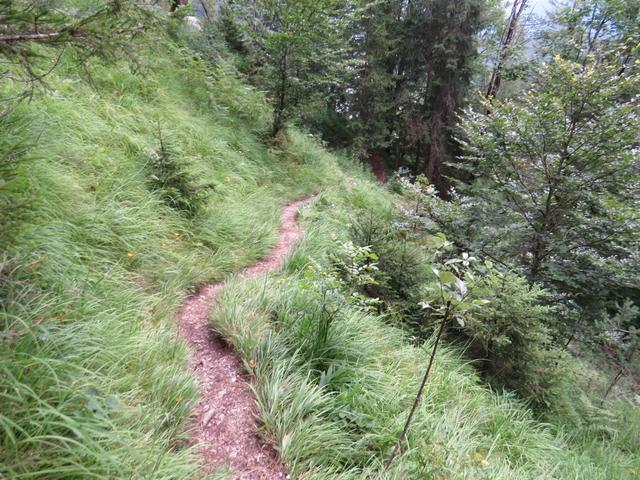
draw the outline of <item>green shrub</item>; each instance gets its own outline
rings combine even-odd
[[[431,341],[415,345],[400,329],[337,298],[333,306],[340,308],[320,349],[314,346],[316,337],[312,325],[322,318],[319,291],[307,285],[308,280],[297,275],[270,279],[236,279],[226,284],[210,317],[213,326],[239,350],[255,380],[253,387],[266,433],[274,438],[282,458],[294,478],[350,479],[371,478],[388,479],[413,478],[490,479],[597,479],[624,478],[627,471],[638,463],[636,454],[627,452],[634,440],[633,431],[623,429],[614,447],[588,436],[570,439],[539,422],[514,394],[492,391],[484,387],[456,349],[444,347],[438,352],[428,387],[409,433],[407,448],[386,473],[383,464],[405,420],[427,358]],[[586,452],[596,452],[597,456],[591,460]]]
[[[367,291],[372,295],[380,297],[390,302],[395,302],[399,300],[408,300],[414,298],[418,292],[420,286],[427,277],[426,252],[411,238],[411,234],[398,222],[394,216],[385,215],[371,210],[356,213],[350,229],[350,235],[356,245],[369,247],[378,256],[377,263],[378,271],[376,277],[376,284]]]
[[[151,153],[149,160],[150,171],[149,182],[151,190],[157,192],[166,205],[190,217],[197,215],[206,204],[208,199],[207,190],[211,187],[198,183],[196,177],[189,172],[186,165],[178,159],[169,141],[163,137],[162,131],[158,129],[159,148]]]
[[[253,385],[266,435],[273,439],[293,478],[340,479],[383,478],[519,479],[578,479],[603,480],[628,478],[630,468],[640,472],[634,430],[611,422],[611,415],[593,412],[589,418],[601,417],[598,429],[589,430],[587,420],[577,437],[539,420],[515,393],[488,389],[458,348],[445,345],[439,350],[428,385],[408,437],[407,448],[386,473],[382,466],[405,421],[428,357],[431,339],[407,336],[407,331],[389,324],[388,313],[381,317],[348,300],[353,289],[340,275],[338,279],[345,287],[332,301],[330,313],[336,306],[341,309],[331,320],[327,335],[316,336],[317,326],[328,318],[322,314],[319,285],[322,273],[338,272],[332,256],[339,256],[339,246],[352,240],[354,254],[342,257],[342,263],[349,264],[349,257],[362,257],[365,234],[358,243],[352,237],[355,223],[369,223],[369,212],[380,213],[372,219],[389,225],[398,214],[391,206],[394,198],[384,189],[369,182],[354,168],[346,181],[324,190],[315,202],[300,213],[307,233],[285,265],[285,275],[259,279],[237,279],[227,282],[210,317],[212,325],[238,349],[254,379]],[[545,385],[547,397],[557,399],[559,390],[566,398],[553,415],[576,415],[577,391],[571,390],[577,369],[562,358],[552,379],[563,373],[554,387]],[[426,311],[416,301],[423,290],[419,288],[415,298],[401,303],[418,318],[424,319]],[[434,277],[425,269],[434,252],[418,256],[426,280]],[[380,268],[384,253],[372,260]],[[310,265],[317,265],[312,278],[308,278]],[[314,347],[316,337],[322,339],[321,347]],[[308,154],[315,164],[318,155]],[[373,246],[366,250],[380,254]],[[419,239],[408,237],[414,245]]]
[[[502,272],[487,261],[482,265],[472,265],[465,275],[470,298],[487,302],[465,318],[464,325],[452,324],[452,331],[464,343],[466,356],[472,359],[479,370],[485,374],[494,385],[517,391],[527,398],[532,398],[539,402],[549,403],[549,396],[557,383],[558,355],[551,346],[551,326],[554,309],[545,304],[546,293],[538,284],[530,285],[525,278],[509,271]]]
[[[231,7],[226,6],[221,9],[218,27],[226,43],[231,51],[244,55],[250,54],[250,50],[246,36],[238,22],[234,16]]]
[[[329,254],[332,266],[336,270],[329,272],[320,272],[321,277],[337,277],[341,278],[336,283],[336,287],[348,291],[348,301],[368,311],[378,311],[382,304],[379,299],[371,295],[373,289],[380,285],[381,278],[377,261],[379,256],[368,246],[357,246],[349,241],[339,246],[336,252]]]

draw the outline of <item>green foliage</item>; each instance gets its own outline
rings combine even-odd
[[[3,119],[4,131],[0,138],[0,225],[4,226],[8,241],[19,227],[22,218],[26,211],[29,200],[23,195],[27,187],[27,183],[21,174],[26,166],[25,158],[29,149],[29,140],[24,138],[19,132],[26,127],[28,119],[12,117]]]
[[[500,64],[499,72],[501,79],[498,91],[498,98],[516,96],[527,86],[527,82],[530,78],[531,70],[535,68],[536,59],[531,57],[530,40],[538,28],[536,22],[529,22],[525,15],[535,14],[535,10],[529,11],[532,4],[529,2],[515,23],[511,43],[505,47],[504,43],[510,23],[514,1],[508,3],[490,0],[486,2],[486,6],[483,13],[484,19],[484,28],[477,33],[478,48],[478,55],[472,59],[472,79],[466,100],[478,108],[482,108],[478,102],[485,97],[494,74],[496,68]],[[516,1],[516,9],[522,4]],[[484,93],[482,97],[476,94],[479,92]]]
[[[249,48],[247,44],[247,39],[242,29],[242,27],[234,16],[232,11],[228,6],[222,9],[220,16],[220,29],[226,43],[232,51],[245,55],[249,53]]]
[[[640,349],[640,330],[637,325],[640,318],[640,310],[631,300],[627,299],[617,307],[614,314],[604,315],[603,319],[594,326],[590,336],[585,339],[596,351],[600,351],[604,361],[612,365],[614,373],[609,372],[610,378],[602,392],[600,399],[600,406],[618,386],[621,380],[629,379],[632,385],[636,382],[635,373],[637,366],[637,354]]]
[[[378,295],[389,301],[402,301],[414,298],[420,284],[425,280],[427,268],[425,260],[425,252],[402,224],[394,219],[393,212],[370,210],[354,216],[350,229],[350,236],[356,244],[370,247],[378,256],[377,265],[378,271],[376,284],[369,289],[370,295]]]
[[[171,319],[184,296],[196,284],[223,277],[265,254],[275,241],[280,207],[288,199],[320,190],[315,206],[300,213],[309,232],[285,266],[286,275],[262,280],[231,280],[212,315],[212,325],[236,347],[250,370],[266,438],[272,438],[293,476],[316,478],[612,479],[629,477],[639,470],[637,400],[623,395],[632,383],[638,348],[637,275],[637,74],[633,2],[583,2],[593,19],[571,23],[579,41],[542,69],[534,89],[516,99],[495,104],[489,117],[467,113],[463,123],[467,186],[445,203],[425,178],[393,180],[401,199],[375,185],[346,155],[336,159],[307,134],[282,127],[291,118],[314,121],[346,144],[355,130],[364,135],[358,149],[377,148],[435,179],[437,161],[455,158],[448,139],[469,78],[484,1],[373,2],[360,9],[350,2],[265,1],[236,3],[218,25],[207,22],[202,31],[185,29],[175,17],[169,29],[180,46],[158,33],[141,39],[136,63],[107,63],[88,54],[114,59],[126,55],[121,48],[150,24],[155,15],[126,3],[43,5],[8,2],[0,37],[0,55],[12,63],[0,86],[2,99],[24,94],[20,79],[36,83],[48,71],[48,92],[0,117],[0,299],[0,476],[11,478],[191,478],[199,467],[186,443],[186,425],[196,394]],[[400,431],[434,341],[390,325],[390,318],[427,325],[451,314],[450,345],[441,349],[403,454],[387,473],[381,467]],[[561,317],[591,320],[571,338],[591,337],[611,368],[593,369],[587,359],[559,355],[549,346]],[[546,425],[509,392],[488,390],[468,363],[470,357],[491,382],[535,401]],[[245,86],[228,60],[235,55],[259,88]],[[6,37],[33,32],[35,16],[47,39]],[[280,137],[269,150],[259,136],[270,130]],[[91,86],[82,81],[77,59],[91,72]],[[153,126],[171,122],[166,140]],[[593,41],[593,27],[604,20],[603,35]],[[465,253],[507,265],[498,268]],[[258,89],[270,91],[273,109]],[[355,48],[345,52],[347,37]]]
[[[428,387],[409,432],[407,449],[387,473],[382,466],[406,418],[431,345],[408,338],[403,331],[349,303],[349,289],[319,275],[295,267],[317,263],[322,272],[330,271],[330,253],[335,250],[335,242],[348,237],[351,216],[362,216],[362,208],[386,206],[388,193],[356,177],[351,188],[340,186],[324,191],[312,208],[301,212],[308,232],[288,265],[289,274],[254,280],[235,279],[227,283],[210,315],[212,326],[236,347],[256,380],[253,386],[266,432],[272,436],[292,475],[316,478],[414,478],[446,476],[453,478],[519,479],[586,478],[598,479],[625,478],[640,460],[628,447],[634,436],[625,427],[607,441],[600,437],[602,431],[576,430],[571,438],[534,419],[524,406],[507,393],[497,393],[484,388],[460,353],[445,347],[439,351]],[[315,348],[314,323],[305,319],[309,316],[321,321],[323,291],[326,280],[335,288],[330,311],[338,308],[321,349]],[[452,294],[461,292],[446,274],[443,281]],[[481,313],[489,304],[471,308],[465,318]],[[461,275],[452,266],[446,270],[456,276]],[[461,262],[451,264],[465,268]]]
[[[163,138],[162,131],[158,131],[159,148],[151,153],[149,161],[151,169],[149,184],[151,189],[159,194],[160,198],[169,206],[191,218],[198,214],[206,204],[208,199],[207,190],[209,186],[198,184],[195,176],[188,172],[185,165],[180,165],[171,144],[167,139]]]
[[[212,70],[219,66],[225,66],[233,57],[223,35],[219,24],[212,21],[199,18],[199,28],[194,28],[187,17],[192,17],[193,13],[188,8],[182,7],[172,14],[168,20],[167,29],[167,33],[175,43],[186,47],[185,55],[198,55]]]
[[[457,329],[466,345],[465,354],[475,360],[479,368],[488,375],[494,385],[517,391],[526,397],[549,406],[553,400],[552,395],[557,381],[555,369],[559,358],[559,352],[553,352],[551,344],[554,309],[545,305],[546,293],[537,285],[529,285],[526,279],[510,272],[501,272],[488,262],[483,265],[475,265],[466,276],[471,299],[486,301],[484,305],[466,318],[465,325]]]
[[[344,53],[343,48],[343,25],[348,19],[344,0],[261,0],[257,2],[235,1],[237,14],[241,17],[246,33],[255,43],[260,56],[261,72],[256,74],[262,79],[262,86],[267,88],[273,105],[273,113],[272,136],[275,137],[284,127],[287,121],[295,116],[297,107],[320,95],[325,94],[334,81],[334,77],[342,71]]]
[[[347,299],[352,303],[359,305],[366,309],[374,309],[382,302],[377,298],[372,298],[366,294],[371,292],[371,288],[380,284],[379,277],[379,270],[377,262],[379,258],[377,254],[372,250],[370,246],[356,246],[350,241],[342,245],[338,250],[336,254],[330,254],[331,264],[343,281],[344,285],[337,285],[345,291],[347,286],[354,290]]]
[[[632,287],[636,262],[637,237],[634,233],[638,219],[632,205],[638,194],[638,157],[635,146],[638,123],[638,91],[640,80],[637,69],[628,69],[623,75],[616,64],[595,63],[585,67],[558,57],[551,64],[541,67],[540,76],[534,88],[518,99],[493,104],[491,116],[468,112],[463,121],[465,160],[477,179],[462,190],[472,198],[465,211],[467,225],[472,229],[471,242],[482,245],[488,253],[504,262],[523,267],[530,280],[540,281],[550,288],[558,289],[565,297],[596,314],[613,298]]]
[[[435,280],[426,289],[422,299],[429,307],[435,302],[441,310],[447,302],[441,298],[442,293],[438,282],[444,281],[440,276],[445,275],[465,290],[467,304],[477,306],[460,315],[460,324],[450,329],[452,338],[464,346],[465,354],[489,380],[493,385],[518,392],[525,398],[533,400],[540,406],[548,408],[563,395],[561,377],[565,372],[564,360],[554,345],[559,329],[558,308],[553,306],[553,296],[538,284],[529,282],[527,278],[503,265],[498,268],[491,260],[480,261],[466,250],[475,248],[483,256],[485,249],[468,241],[472,237],[464,229],[470,220],[467,203],[462,200],[444,202],[436,196],[433,188],[420,177],[412,184],[406,177],[398,176],[395,181],[410,209],[406,214],[409,225],[417,231],[436,232],[443,227],[452,237],[451,241],[442,232],[427,236],[427,244],[436,252],[437,272]],[[424,315],[424,312],[414,312],[411,317],[405,316],[405,321],[419,331],[431,333],[437,320]]]
[[[317,373],[322,372],[327,368],[328,361],[331,357],[330,344],[330,338],[333,323],[337,318],[342,293],[339,289],[340,283],[338,279],[330,273],[322,272],[315,274],[312,270],[308,270],[301,288],[310,292],[303,297],[292,297],[284,309],[273,311],[275,328],[286,329],[295,340],[296,350],[289,353],[293,354],[297,352],[304,361],[309,363],[311,370]],[[300,314],[293,317],[283,313],[291,309],[297,309]]]
[[[456,337],[463,343],[466,356],[473,360],[481,372],[485,373],[495,385],[519,392],[525,397],[549,405],[549,399],[557,379],[553,370],[558,364],[552,353],[550,329],[553,308],[544,305],[545,294],[538,285],[530,286],[526,279],[513,273],[499,271],[489,260],[482,263],[465,252],[461,257],[443,259],[441,265],[434,271],[436,279],[432,286],[426,288],[426,302],[421,303],[423,308],[432,310],[438,318],[445,311],[456,320],[452,329]],[[431,243],[443,252],[453,247],[442,234],[431,238]]]
[[[367,246],[362,247],[354,245],[351,240],[341,244],[335,244],[332,252],[327,255],[327,266],[324,266],[313,260],[304,268],[304,275],[303,288],[322,292],[323,305],[331,300],[333,304],[347,303],[367,312],[376,312],[383,308],[383,301],[371,295],[371,287],[379,285],[380,274],[377,264],[378,256]],[[322,307],[323,312],[328,313],[327,307]],[[328,241],[335,242],[335,237]],[[336,315],[331,313],[330,317]]]
[[[633,367],[633,361],[636,354],[640,348],[640,329],[636,326],[640,313],[640,308],[635,305],[631,300],[628,299],[619,306],[618,310],[607,326],[602,329],[608,336],[611,341],[615,342],[617,351],[616,354],[618,364],[630,371]]]
[[[640,38],[640,2],[636,0],[587,0],[571,6],[560,5],[550,13],[547,27],[542,29],[539,34],[539,49],[541,54],[548,58],[558,55],[565,59],[586,65],[594,60],[599,61],[603,60],[616,62],[622,70],[632,66],[639,54],[638,45]]]
[[[359,142],[364,152],[381,151],[389,154],[396,164],[410,167],[415,173],[423,172],[444,197],[447,193],[448,183],[445,177],[445,162],[454,160],[456,155],[455,145],[451,141],[450,131],[454,125],[456,113],[463,103],[466,89],[470,83],[472,62],[477,52],[475,35],[483,27],[486,2],[482,0],[424,0],[410,2],[405,5],[400,2],[386,1],[367,3],[360,17],[358,31],[352,37],[355,44],[354,51],[360,61],[353,108],[363,138]]]
[[[362,56],[358,65],[359,71],[356,80],[357,89],[354,95],[353,108],[358,113],[356,149],[366,156],[368,149],[381,149],[389,147],[394,129],[394,118],[397,108],[394,96],[394,88],[396,81],[392,66],[397,60],[402,43],[400,17],[401,6],[396,2],[383,1],[385,2],[366,2],[356,18],[357,22],[352,36],[353,50]]]
[[[0,58],[9,68],[1,76],[3,82],[27,85],[27,89],[15,93],[10,99],[33,95],[34,89],[59,63],[66,48],[73,49],[77,59],[86,66],[87,57],[96,56],[113,59],[123,55],[129,55],[133,40],[138,37],[148,28],[157,25],[157,14],[151,6],[130,1],[99,0],[94,2],[74,1],[34,2],[26,0],[1,0],[0,5]]]

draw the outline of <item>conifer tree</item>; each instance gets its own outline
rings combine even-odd
[[[358,151],[370,154],[395,146],[393,140],[396,127],[396,107],[398,49],[400,45],[402,7],[400,2],[381,1],[383,2],[364,2],[358,12],[358,20],[352,36],[353,41],[352,48],[357,59],[357,74],[353,110],[357,119],[358,130],[356,143]]]
[[[54,69],[67,47],[75,48],[79,53],[78,57],[83,61],[92,55],[111,56],[128,52],[132,38],[142,33],[153,19],[153,10],[151,6],[138,4],[129,0],[102,0],[78,5],[63,1],[41,2],[26,0],[0,0],[0,58],[5,66],[0,73],[0,81],[13,81],[25,84],[24,95],[32,94],[35,86],[43,82],[45,77]],[[48,49],[53,51],[53,60],[45,53]]]
[[[405,2],[382,0],[368,5],[361,20],[361,39],[358,43],[364,60],[356,90],[355,108],[364,140],[371,149],[384,149],[389,156],[395,158],[395,166],[408,165],[416,172],[424,172],[443,197],[447,195],[448,183],[445,177],[444,164],[455,158],[455,145],[451,142],[456,113],[462,105],[471,76],[471,63],[476,53],[476,35],[483,24],[484,0],[413,0]]]

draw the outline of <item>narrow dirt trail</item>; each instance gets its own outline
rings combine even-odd
[[[267,480],[288,478],[285,467],[279,460],[277,453],[271,446],[261,443],[257,435],[257,405],[248,385],[248,380],[243,371],[242,361],[236,352],[211,330],[207,314],[224,284],[220,282],[203,286],[196,294],[188,299],[179,311],[178,330],[180,337],[188,344],[190,351],[190,367],[196,374],[200,390],[200,400],[192,413],[192,443],[199,446],[204,472],[210,472],[219,467],[227,467],[232,471],[234,480]],[[306,197],[286,205],[282,212],[278,243],[267,257],[245,269],[241,274],[246,277],[256,277],[278,269],[303,233],[303,229],[296,223],[296,214],[300,208],[314,197]]]

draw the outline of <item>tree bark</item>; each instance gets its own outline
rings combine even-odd
[[[509,48],[513,42],[517,28],[519,19],[527,4],[527,0],[514,0],[510,16],[508,21],[507,28],[501,42],[498,61],[493,70],[492,74],[485,97],[490,102],[496,96],[501,84],[501,73],[509,54]],[[486,114],[490,114],[490,109],[487,108]]]
[[[605,401],[612,389],[618,382],[623,375],[624,371],[625,370],[621,368],[614,377],[609,384],[606,389],[600,402],[600,407],[602,407]]]
[[[50,39],[54,39],[60,36],[64,33],[69,33],[73,35],[74,34],[70,32],[60,31],[49,31],[51,32],[33,33],[24,33],[8,35],[0,35],[0,43],[7,43],[27,41],[44,41]]]
[[[426,156],[424,166],[424,172],[429,180],[436,188],[440,197],[446,200],[449,198],[449,185],[442,172],[443,164],[447,157],[449,137],[448,129],[453,123],[454,114],[456,105],[451,89],[447,86],[442,86],[436,93],[435,99],[433,102],[431,114],[432,117],[429,123],[429,142],[426,148]]]

